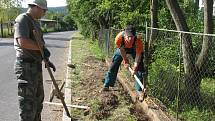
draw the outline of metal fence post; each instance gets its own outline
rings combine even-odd
[[[177,87],[177,102],[176,109],[177,107],[176,112],[176,117],[177,121],[178,121],[179,117],[178,118],[179,112],[179,102],[180,96],[179,98],[180,92],[180,88],[181,74],[181,59],[182,55],[181,57],[182,51],[182,33],[179,33],[180,40],[179,51],[179,56],[178,54],[179,58],[179,75],[178,80],[177,84],[178,82]]]
[[[106,39],[107,43],[107,47],[106,45],[107,49],[107,53],[109,56],[110,46],[110,29],[107,29],[107,36],[106,34],[107,38],[107,41]]]
[[[149,50],[148,45],[148,35],[147,22],[145,22],[145,32],[146,30],[145,34],[145,38],[144,47],[145,45],[144,50],[144,64],[145,68],[144,66],[145,70],[144,80],[145,88],[147,86],[148,82],[148,52],[149,52],[148,48]]]

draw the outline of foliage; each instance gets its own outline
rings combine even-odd
[[[112,27],[119,28],[123,28],[128,24],[133,24],[141,27],[138,28],[143,28],[144,24],[144,21],[148,19],[149,17],[149,1],[129,0],[125,1],[121,0],[102,0],[104,1],[96,0],[67,0],[70,14],[75,20],[79,28],[84,35],[90,35],[92,31],[98,30],[102,28],[108,29],[108,28]]]
[[[180,75],[179,62],[179,41],[175,34],[170,34],[170,32],[164,33],[163,34],[160,30],[159,35],[160,38],[156,40],[155,48],[155,52],[153,53],[152,62],[149,68],[149,87],[150,93],[157,98],[168,107],[169,110],[175,117],[177,109],[177,91],[179,91],[179,118],[183,120],[193,121],[194,120],[200,121],[209,120],[207,121],[214,119],[215,114],[215,110],[214,99],[215,101],[214,92],[215,89],[214,85],[215,81],[211,73],[207,75],[202,79],[201,84],[201,100],[198,100],[196,104],[191,104],[185,101],[188,97],[185,96],[186,92],[185,85],[183,79],[183,68]],[[199,36],[195,35],[194,40],[194,47],[199,48],[200,43]],[[208,65],[209,70],[215,67],[210,64],[210,63],[215,62],[211,59],[215,56],[212,52],[210,55],[210,62],[206,65]],[[178,84],[180,85],[179,90],[178,89]]]
[[[154,96],[161,100],[161,101],[167,105],[168,105],[172,104],[169,102],[173,102],[176,96],[177,92],[177,85],[179,72],[177,71],[177,67],[174,66],[169,63],[168,61],[160,59],[157,59],[156,61],[152,63],[151,68],[149,71],[150,75],[149,76],[150,80],[149,83],[150,91],[152,94]]]
[[[180,118],[184,120],[191,121],[213,121],[214,117],[215,119],[215,115],[212,111],[208,110],[199,110],[199,108],[190,106],[186,106],[185,108],[184,106],[184,111],[181,113]]]
[[[95,54],[95,57],[99,59],[105,59],[105,52],[99,48],[99,46],[97,42],[95,41],[91,41],[90,44],[90,51]]]
[[[77,26],[74,20],[71,16],[67,15],[63,17],[63,21],[64,21],[66,26],[71,29],[73,30],[77,29]]]
[[[144,29],[144,25],[145,21],[149,21],[150,19],[150,1],[132,0],[101,0],[67,0],[69,12],[70,14],[77,24],[81,32],[86,36],[91,34],[92,32],[100,29],[103,28],[107,29],[112,27],[121,29],[125,27],[125,26],[129,24],[133,24],[136,25],[139,31],[143,31]],[[201,31],[203,26],[202,17],[202,13],[198,10],[191,8],[191,6],[194,6],[193,2],[187,1],[180,1],[182,7],[186,12],[187,21],[191,27],[190,28],[196,32],[200,32]],[[158,16],[159,20],[159,24],[160,28],[176,29],[175,28],[175,26],[168,9],[166,5],[165,6],[165,1],[159,1],[159,12]],[[197,11],[195,15],[191,13]],[[198,14],[198,19],[195,18]]]
[[[60,31],[69,30],[73,30],[77,29],[76,25],[72,17],[68,15],[65,15],[67,14],[62,12],[58,12],[51,10],[53,11],[48,11],[45,16],[46,19],[56,20],[58,25],[57,24],[57,28],[54,28],[59,31],[60,29]],[[52,9],[54,9],[53,7]]]
[[[149,20],[150,15],[149,8],[150,1],[132,0],[67,0],[68,4],[69,12],[69,16],[71,16],[77,24],[79,29],[85,36],[89,36],[91,33],[103,28],[107,29],[112,27],[119,29],[124,28],[126,25],[131,23],[137,26],[139,31],[144,31],[144,22]],[[180,43],[179,37],[176,32],[176,35],[168,34],[171,32],[167,32],[165,36],[161,36],[164,34],[159,31],[158,36],[160,37],[154,45],[154,51],[150,66],[149,67],[149,85],[151,93],[158,98],[165,104],[170,107],[172,111],[176,112],[176,102],[179,74],[179,49]],[[181,8],[184,13],[189,30],[193,32],[203,32],[203,12],[196,7],[193,1],[187,0],[178,0]],[[180,108],[181,114],[185,120],[209,120],[211,119],[206,117],[214,116],[214,105],[210,107],[212,107],[212,109],[205,104],[203,105],[201,104],[193,106],[189,106],[189,104],[182,104]],[[213,102],[214,88],[210,86],[210,83],[207,83],[206,78],[214,78],[214,62],[214,48],[209,53],[209,61],[208,65],[209,75],[205,75],[201,84],[201,93],[203,97],[208,100],[202,100],[206,103],[213,104]],[[158,19],[160,28],[171,29],[175,30],[176,28],[175,24],[167,7],[165,1],[160,0],[159,3]],[[192,36],[192,40],[195,54],[200,53],[202,45],[202,36],[198,36],[194,35],[196,36]],[[182,86],[180,92],[183,97],[184,89],[183,81],[179,83]],[[103,51],[96,50],[95,53],[100,56]],[[203,118],[196,117],[195,115],[201,115],[202,114]],[[215,42],[211,42],[211,46],[213,46]],[[97,42],[91,44],[95,44],[97,47]]]
[[[1,0],[0,3],[1,7],[0,5],[0,19],[4,20],[2,21],[4,22],[8,22],[10,20],[14,20],[17,15],[21,12],[21,1],[23,0]],[[8,14],[9,13],[11,14]]]
[[[164,6],[158,9],[161,9],[158,11],[158,15],[159,21],[158,19],[159,23],[159,28],[172,29],[174,30],[175,29],[175,25],[170,13],[167,7],[168,6],[163,5],[165,4],[163,0],[163,3],[160,3],[159,6]]]

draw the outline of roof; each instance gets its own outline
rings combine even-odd
[[[40,21],[51,22],[58,22],[56,20],[46,19],[40,19]]]

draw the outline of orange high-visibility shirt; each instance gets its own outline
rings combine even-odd
[[[141,54],[143,51],[143,45],[141,39],[141,37],[139,36],[137,36],[136,43],[135,42],[136,48],[136,52],[137,54]],[[115,39],[116,48],[120,48],[123,43],[122,40],[123,42],[122,37],[122,33],[124,32],[120,32],[120,34],[119,32]],[[132,48],[134,40],[133,38],[130,42],[127,40],[126,33],[124,33],[124,42],[125,48]]]

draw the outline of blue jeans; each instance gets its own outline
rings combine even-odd
[[[121,49],[117,48],[112,58],[112,61],[108,71],[106,74],[104,84],[105,87],[109,87],[109,86],[113,87],[115,83],[116,79],[120,64],[121,64],[122,60],[123,60],[121,54],[120,55],[120,50]],[[143,74],[144,70],[143,61],[143,57],[142,57],[140,62],[138,66],[138,69],[136,74],[140,81],[143,82]],[[134,60],[136,55],[135,49],[127,49],[125,48],[126,55],[127,54],[131,54],[133,58]],[[140,86],[137,82],[136,80],[135,82],[135,88],[137,91],[141,91],[142,90]]]

